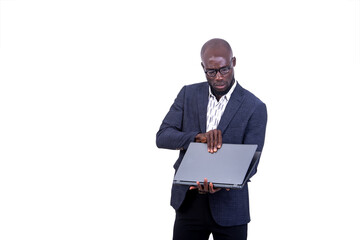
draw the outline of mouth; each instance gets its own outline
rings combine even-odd
[[[214,88],[217,89],[221,90],[226,88],[226,84],[214,84]]]

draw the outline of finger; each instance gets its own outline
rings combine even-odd
[[[206,143],[207,141],[206,134],[202,134],[201,137],[200,142],[202,143]]]
[[[214,190],[213,183],[208,184],[210,185],[210,191],[208,192],[213,193],[214,193]]]
[[[199,191],[203,191],[201,184],[200,185],[199,181],[197,181],[197,187]]]
[[[218,132],[218,139],[217,144],[218,148],[221,148],[222,144],[222,134],[221,130],[218,130],[217,134]]]
[[[190,186],[189,190],[194,190],[199,188],[196,186]]]
[[[209,134],[208,132],[204,134],[206,135],[205,136],[208,149],[208,152],[210,152],[210,143],[211,145],[210,141]]]
[[[210,191],[209,192],[211,193],[215,193],[221,190],[221,188],[214,188],[213,183],[210,183]]]
[[[206,135],[203,133],[198,133],[200,134],[196,135],[195,140],[197,142],[206,143]]]
[[[210,146],[209,133],[207,133],[205,134],[207,141],[206,139],[208,150],[209,153],[210,151]]]
[[[230,191],[229,187],[228,189],[227,187],[226,191]]]
[[[215,130],[214,131],[214,135],[213,150],[215,152],[217,152],[218,142],[218,133],[217,132],[219,131]]]
[[[213,131],[209,131],[209,133],[208,131],[206,135],[208,146],[208,152],[210,152],[211,154],[213,147]]]
[[[207,178],[205,178],[204,181],[204,191],[207,192],[209,191],[208,182]]]

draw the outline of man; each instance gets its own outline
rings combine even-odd
[[[231,47],[224,39],[211,39],[202,46],[201,53],[202,67],[205,73],[207,82],[184,86],[181,90],[163,121],[157,134],[156,143],[159,148],[176,149],[180,150],[179,158],[173,167],[177,170],[191,141],[207,143],[209,155],[215,152],[225,143],[240,144],[258,144],[258,151],[262,151],[267,120],[266,105],[250,92],[241,87],[234,77],[234,68],[236,64],[236,59],[233,55]],[[247,239],[247,225],[250,221],[249,210],[248,188],[247,183],[242,190],[234,190],[214,188],[213,184],[204,179],[204,184],[190,187],[179,185],[172,186],[171,204],[176,211],[176,216],[173,235],[174,240],[208,239],[211,232],[215,240],[230,239]]]

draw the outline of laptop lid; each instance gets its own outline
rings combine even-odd
[[[174,177],[174,184],[191,185],[196,185],[197,180],[198,182],[203,183],[205,177],[210,182],[214,183],[214,187],[235,188],[242,188],[248,180],[252,171],[257,164],[255,158],[260,156],[255,154],[258,145],[246,144],[223,144],[221,148],[215,153],[209,153],[207,150],[207,144],[191,142]]]

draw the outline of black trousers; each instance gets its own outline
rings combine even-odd
[[[214,240],[247,240],[247,224],[229,227],[224,227],[217,224],[213,218],[210,211],[208,195],[206,194],[200,194],[195,190],[189,190],[185,199],[179,210],[176,213],[176,217],[174,225],[173,240],[208,240],[211,232],[213,235]]]

